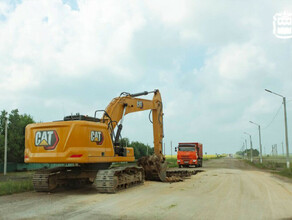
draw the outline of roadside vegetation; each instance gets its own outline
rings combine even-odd
[[[134,153],[135,159],[138,159],[144,156],[151,155],[154,153],[154,148],[141,142],[135,141],[131,141],[127,138],[122,138],[121,141],[121,146],[126,147],[132,147],[134,149]]]
[[[263,163],[261,164],[259,160],[259,157],[255,157],[253,160],[253,162],[250,161],[250,158],[243,160],[248,164],[260,169],[263,169],[271,171],[272,173],[287,177],[292,178],[292,167],[290,162],[290,168],[287,168],[286,165],[286,158],[283,156],[264,156],[263,159]]]
[[[1,111],[0,116],[0,163],[3,163],[4,155],[4,144],[5,126],[5,122],[7,117],[8,119],[8,149],[7,158],[8,162],[18,162],[23,163],[24,157],[24,147],[25,129],[26,125],[34,122],[33,118],[29,115],[26,114],[20,115],[18,109],[14,109],[9,113],[4,110]]]
[[[12,173],[7,173],[7,175],[5,177],[2,173],[0,176],[0,196],[5,195],[22,192],[29,191],[33,190],[32,177],[33,172],[14,172]]]
[[[8,180],[10,181],[0,182],[0,196],[5,195],[22,192],[28,191],[32,191],[33,189],[33,187],[32,180],[28,180],[18,181]]]
[[[168,167],[173,168],[178,167],[177,162],[177,156],[175,155],[166,155],[166,160],[168,164]],[[220,155],[218,154],[216,155],[203,155],[203,161],[206,161],[212,159],[216,159],[228,156],[224,154]]]

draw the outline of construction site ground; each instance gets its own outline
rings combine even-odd
[[[147,181],[142,185],[127,189],[114,194],[99,194],[91,187],[87,187],[80,189],[60,189],[53,193],[46,193],[28,192],[5,196],[0,196],[0,219],[121,219],[292,219],[292,185],[291,180],[273,174],[265,171],[259,170],[248,165],[243,161],[231,158],[222,158],[206,161],[204,161],[203,168],[189,168],[192,169],[201,169],[205,172],[201,172],[182,182],[170,183],[153,182]]]

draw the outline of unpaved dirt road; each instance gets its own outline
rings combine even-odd
[[[121,219],[288,219],[292,218],[292,185],[291,181],[275,176],[270,173],[257,170],[236,159],[225,158],[207,161],[204,168],[205,172],[202,172],[182,182],[169,184],[170,183],[147,182],[143,185],[128,189],[115,194],[98,194],[90,187],[77,190],[61,190],[55,193],[42,193],[30,192],[0,197],[0,219]]]

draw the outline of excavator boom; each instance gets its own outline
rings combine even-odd
[[[120,122],[119,126],[122,125],[124,116],[131,113],[148,110],[152,111],[153,134],[154,140],[154,151],[155,155],[162,159],[163,159],[162,149],[163,131],[163,108],[161,96],[159,90],[155,90],[152,92],[146,92],[134,94],[122,93],[120,97],[114,98],[109,105],[108,105],[102,118],[102,121],[107,124],[110,124],[109,128],[112,135],[115,128],[118,124]],[[148,95],[150,93],[155,93],[152,100],[137,98],[136,97],[144,95]],[[119,134],[115,138],[114,143],[118,144],[117,143],[116,139],[118,139],[120,131],[118,127],[117,133]]]

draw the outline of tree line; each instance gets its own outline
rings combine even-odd
[[[250,157],[251,151],[250,149],[245,149],[247,150],[241,151],[236,152],[236,154],[242,156],[247,155],[247,157]],[[252,152],[253,156],[255,157],[259,156],[259,151],[257,149],[253,149]]]
[[[5,130],[5,125],[7,117],[8,119],[8,134],[7,139],[8,143],[7,148],[7,161],[10,162],[24,162],[25,137],[25,128],[27,124],[34,123],[34,122],[33,118],[29,115],[25,114],[19,114],[19,113],[18,109],[13,109],[8,115],[8,112],[4,110],[1,111],[0,118],[0,163],[4,161],[4,152]]]
[[[122,138],[121,141],[121,146],[126,147],[132,147],[134,150],[134,155],[136,159],[138,159],[144,156],[150,155],[154,154],[154,148],[149,146],[150,145],[144,145],[146,144],[136,141],[129,142],[131,141],[127,138]]]
[[[7,140],[8,138],[7,161],[12,162],[24,163],[25,135],[25,126],[31,123],[35,123],[31,115],[24,114],[20,114],[17,108],[8,113],[8,112],[4,110],[1,111],[0,118],[0,163],[3,163],[4,159],[4,151],[5,129],[5,122],[8,117],[8,135]],[[154,148],[137,141],[131,141],[127,138],[121,138],[121,146],[134,148],[134,153],[136,160],[143,156],[150,155],[154,153]]]

